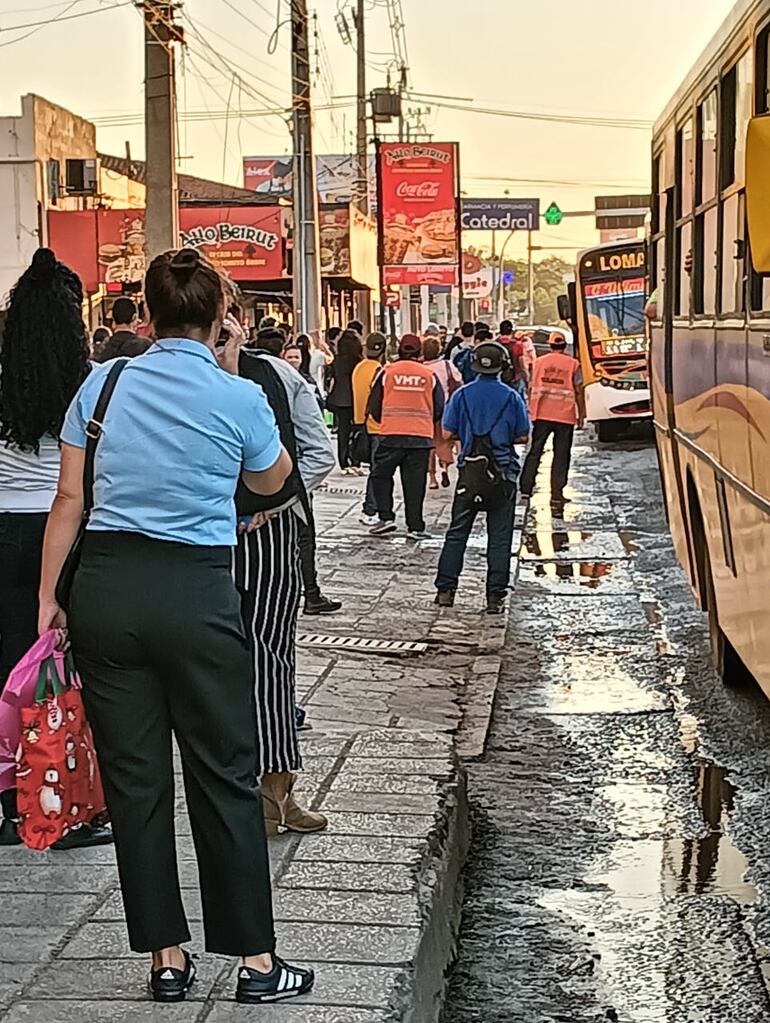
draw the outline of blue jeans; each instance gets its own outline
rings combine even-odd
[[[503,598],[506,594],[510,579],[510,564],[516,500],[516,482],[507,481],[502,484],[505,491],[504,497],[499,504],[486,512],[487,522],[487,597]],[[467,543],[479,510],[455,492],[451,521],[439,562],[435,586],[440,591],[453,591],[457,589],[463,566]]]
[[[363,507],[363,513],[370,517],[376,516],[378,512],[377,504],[374,492],[374,484],[372,476],[376,454],[380,443],[380,434],[370,434],[370,470]]]

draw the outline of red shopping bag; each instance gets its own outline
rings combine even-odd
[[[80,824],[89,823],[106,809],[91,730],[86,719],[74,667],[69,657],[64,664],[69,686],[64,685],[58,675],[56,664],[52,656],[41,664],[33,706],[22,710],[22,733],[17,762],[17,795],[20,820],[19,834],[27,848],[41,851],[46,849]]]

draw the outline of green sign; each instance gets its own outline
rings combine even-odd
[[[557,226],[562,222],[564,215],[562,211],[554,201],[544,213],[544,219],[549,226]]]

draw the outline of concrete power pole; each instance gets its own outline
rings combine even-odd
[[[367,151],[367,107],[365,29],[365,0],[357,0],[356,17],[357,87],[357,154],[359,185],[359,199],[357,204],[360,210],[368,215],[369,210],[369,201]]]
[[[317,336],[321,326],[320,254],[316,176],[312,140],[312,126],[308,16],[306,0],[291,0],[292,24],[292,51],[293,134],[294,154],[294,238],[293,283],[294,323],[296,332]]]
[[[173,23],[174,5],[160,0],[144,0],[145,46],[145,107],[146,177],[145,255],[148,264],[158,254],[178,246],[179,229],[176,136],[176,104],[173,42],[181,40],[181,31]]]

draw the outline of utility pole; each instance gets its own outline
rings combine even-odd
[[[535,319],[534,314],[534,268],[533,255],[532,232],[531,228],[528,232],[527,253],[528,251],[528,313],[530,323],[534,323]]]
[[[291,58],[292,66],[294,173],[294,250],[293,285],[294,326],[297,333],[304,333],[317,338],[321,325],[321,295],[317,191],[315,165],[312,142],[309,27],[306,0],[291,0],[292,38]]]
[[[365,214],[369,213],[368,167],[367,158],[367,107],[365,29],[365,0],[357,0],[355,15],[357,66],[357,141],[358,187],[357,206]]]
[[[145,253],[147,264],[160,253],[178,247],[179,227],[176,137],[176,99],[173,43],[182,40],[181,30],[173,22],[175,5],[161,0],[144,0],[143,6],[145,30],[145,117],[146,175]]]

